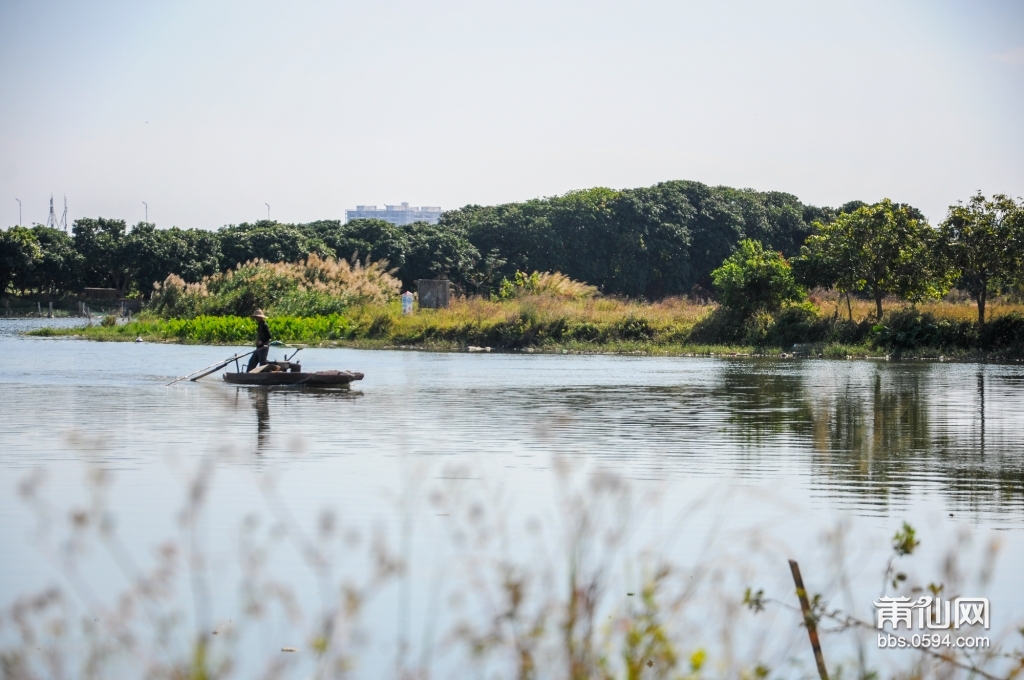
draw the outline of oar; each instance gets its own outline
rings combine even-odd
[[[238,354],[222,362],[212,365],[177,378],[166,385],[169,386],[186,379],[191,379],[191,381],[195,381],[218,370],[233,361],[251,354],[256,351],[255,349],[243,354]],[[200,372],[202,375],[195,375]]]

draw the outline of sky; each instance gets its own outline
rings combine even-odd
[[[619,189],[678,179],[792,193],[808,204],[836,206],[853,199],[873,201],[886,197],[917,206],[936,224],[950,205],[979,191],[1024,196],[1024,3],[1019,0],[778,0],[630,0],[453,0],[293,1],[233,0],[119,1],[0,0],[0,226],[17,224],[20,198],[23,224],[45,223],[52,193],[59,217],[66,194],[70,217],[115,217],[135,224],[146,216],[160,227],[207,228],[266,218],[289,222],[344,218],[344,209],[364,204],[461,205],[520,201],[599,185]]]

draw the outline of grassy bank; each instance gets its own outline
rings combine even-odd
[[[718,307],[677,300],[648,304],[606,298],[571,300],[539,296],[497,301],[474,299],[459,300],[446,310],[419,310],[412,316],[401,316],[399,304],[353,307],[343,313],[309,317],[274,317],[268,321],[274,338],[286,343],[372,348],[401,347],[440,350],[461,350],[478,347],[500,350],[643,353],[673,355],[696,354],[779,354],[792,352],[795,343],[800,353],[830,357],[899,355],[932,357],[1021,359],[1024,354],[1024,309],[1017,305],[1000,305],[984,330],[970,319],[970,304],[943,302],[914,309],[892,303],[880,325],[869,318],[869,305],[854,303],[851,321],[844,301],[839,316],[829,300],[791,307],[773,316],[763,315],[750,319],[738,319]],[[201,316],[190,319],[161,319],[144,315],[136,321],[115,325],[95,325],[82,329],[41,329],[33,332],[39,336],[74,335],[96,340],[130,341],[140,337],[146,341],[212,344],[245,344],[253,341],[255,322],[238,316]]]

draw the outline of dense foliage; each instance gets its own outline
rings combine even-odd
[[[157,229],[147,222],[128,229],[124,221],[104,218],[76,220],[72,236],[37,226],[24,231],[8,230],[0,244],[0,290],[33,291],[57,296],[89,286],[117,288],[120,293],[149,297],[155,284],[174,274],[191,283],[249,261],[296,262],[310,254],[364,261],[387,261],[407,290],[420,278],[448,278],[467,293],[496,294],[503,279],[513,280],[517,271],[556,271],[599,288],[604,293],[653,299],[711,289],[710,275],[744,238],[753,238],[788,256],[796,254],[816,220],[831,221],[836,211],[804,205],[793,195],[707,186],[699,183],[679,181],[620,191],[601,188],[572,192],[563,196],[488,207],[469,206],[445,213],[437,226],[425,223],[397,226],[378,220],[322,220],[301,225],[267,221],[226,226],[216,232],[194,229]]]
[[[673,181],[646,188],[618,191],[602,188],[573,192],[558,197],[488,207],[470,206],[444,214],[441,224],[464,234],[480,253],[493,254],[504,260],[495,273],[510,280],[516,271],[559,271],[572,278],[600,287],[601,292],[653,299],[691,293],[695,286],[710,289],[710,275],[744,238],[753,238],[787,255],[795,255],[816,220],[831,220],[835,211],[803,205],[795,196],[777,192],[760,192],[708,186],[695,182]]]
[[[941,255],[960,275],[960,284],[977,301],[979,325],[984,325],[986,304],[989,294],[1014,283],[1013,278],[1019,277],[1024,264],[1024,211],[1011,199],[1004,195],[996,195],[989,200],[979,193],[971,198],[966,206],[961,204],[951,207],[947,219],[940,225],[939,244]]]
[[[748,239],[740,242],[738,249],[723,262],[722,266],[712,272],[712,277],[715,287],[719,292],[722,305],[748,317],[759,311],[770,312],[780,311],[784,303],[799,301],[806,296],[795,280],[790,265],[781,253],[765,250],[760,242]]]
[[[882,299],[891,295],[912,303],[937,296],[958,285],[977,300],[979,324],[984,324],[986,299],[993,294],[1020,289],[1024,255],[1024,205],[1004,196],[975,196],[965,205],[954,205],[939,229],[932,228],[916,208],[887,199],[870,205],[856,200],[834,209],[804,205],[793,195],[675,181],[620,191],[596,188],[549,198],[492,206],[472,205],[444,213],[439,224],[416,223],[399,227],[380,220],[323,220],[299,225],[265,221],[228,225],[215,232],[193,229],[159,229],[147,222],[128,229],[124,221],[104,218],[76,220],[71,235],[39,225],[0,231],[0,292],[31,293],[53,297],[80,292],[83,287],[113,287],[123,296],[148,297],[171,276],[179,283],[223,287],[248,263],[296,263],[311,258],[382,264],[410,291],[420,278],[448,278],[462,293],[506,297],[528,289],[527,272],[560,272],[567,280],[592,287],[599,293],[653,301],[686,294],[701,300],[717,297],[743,320],[757,313],[774,313],[802,296],[795,285],[836,289],[845,295],[851,324],[850,295],[871,296],[877,320],[883,316]],[[336,309],[307,298],[308,308],[292,310],[307,314]],[[242,308],[225,302],[225,312]],[[210,293],[223,300],[228,293]]]
[[[842,213],[830,224],[817,223],[818,232],[806,241],[801,257],[812,264],[806,268],[819,278],[817,284],[846,290],[867,290],[876,302],[876,317],[882,318],[882,299],[887,295],[895,295],[903,299],[916,302],[928,297],[938,297],[948,289],[951,272],[938,252],[936,232],[928,226],[923,216],[915,208],[886,199],[874,205],[860,207],[850,213]]]

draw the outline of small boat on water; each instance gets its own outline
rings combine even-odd
[[[363,373],[346,371],[328,370],[309,373],[301,371],[301,367],[298,363],[283,362],[269,362],[250,372],[229,372],[223,374],[223,379],[230,384],[257,386],[348,386],[352,381],[363,380]]]
[[[363,379],[363,374],[358,372],[328,370],[309,373],[300,372],[236,373],[225,373],[223,377],[226,382],[233,384],[257,386],[298,386],[302,385],[317,386],[346,386],[353,381]]]

